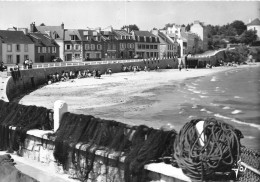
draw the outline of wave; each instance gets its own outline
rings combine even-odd
[[[241,110],[235,110],[230,113],[232,114],[238,114],[242,112]]]
[[[229,118],[231,117],[224,116],[220,114],[214,114],[214,116],[220,118],[232,121],[233,122],[243,125],[245,125],[253,127],[259,130],[260,130],[260,125],[253,123],[249,123],[238,120],[234,118]]]

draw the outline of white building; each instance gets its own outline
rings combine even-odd
[[[34,63],[35,57],[35,52],[34,43],[29,37],[25,35],[23,31],[14,31],[0,30],[0,62],[2,62],[6,64],[17,64],[15,63],[21,64],[27,59],[31,59]]]
[[[260,21],[257,17],[255,20],[249,22],[249,24],[247,24],[247,30],[252,30],[256,31],[257,37],[258,35],[258,40],[260,40]]]
[[[190,32],[193,33],[197,34],[202,41],[203,43],[203,49],[204,51],[208,50],[208,33],[206,28],[203,23],[198,21],[194,21],[194,22],[193,26],[192,24],[190,28]]]

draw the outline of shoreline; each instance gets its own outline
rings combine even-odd
[[[187,72],[184,68],[180,71],[176,69],[163,70],[146,72],[143,71],[134,73],[132,72],[127,72],[115,73],[111,75],[102,75],[101,79],[87,78],[79,79],[75,79],[74,82],[60,82],[45,86],[21,98],[19,104],[42,106],[53,110],[53,105],[56,100],[64,100],[68,105],[69,112],[80,114],[87,114],[104,119],[111,119],[133,125],[145,124],[151,127],[160,127],[160,123],[154,123],[148,120],[144,115],[156,115],[151,117],[160,117],[153,113],[157,105],[161,107],[164,106],[159,104],[163,101],[157,97],[155,92],[162,87],[169,86],[169,92],[173,92],[172,87],[187,81],[230,70],[247,68],[252,66],[250,65],[243,65],[235,67],[215,67],[211,69],[188,69]],[[260,64],[255,64],[254,66],[260,66]],[[178,110],[178,105],[176,108],[171,108]]]

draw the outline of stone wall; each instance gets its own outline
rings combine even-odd
[[[121,63],[117,63],[117,61],[114,62],[116,63],[104,64],[97,64],[81,66],[77,66],[55,67],[43,68],[24,70],[20,70],[20,77],[16,79],[13,79],[10,72],[8,72],[8,76],[11,78],[5,80],[4,84],[5,90],[1,90],[0,92],[6,92],[6,93],[8,100],[12,100],[12,99],[21,95],[25,93],[29,90],[34,89],[46,83],[47,75],[55,73],[60,73],[63,71],[82,71],[87,69],[91,71],[95,69],[96,69],[100,70],[103,75],[106,72],[108,68],[112,69],[113,73],[121,72],[122,66],[123,65],[127,66],[132,65],[139,66],[143,68],[145,65],[151,67],[149,68],[153,69],[158,65],[161,69],[166,68],[168,64],[169,65],[174,68],[177,68],[177,62],[172,59],[165,59],[161,60],[152,60],[144,62],[145,61],[133,62]]]

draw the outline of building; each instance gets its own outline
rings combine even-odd
[[[116,51],[119,53],[119,58],[122,59],[130,59],[134,58],[135,46],[135,41],[131,34],[130,34],[125,30],[116,30],[112,31],[114,32],[116,39],[117,43],[118,41],[119,46],[117,47],[120,49]]]
[[[158,58],[160,49],[159,50],[160,43],[159,38],[153,34],[148,31],[132,31],[132,35],[135,40],[135,52],[136,58]]]
[[[252,30],[256,31],[256,33],[259,41],[260,39],[260,20],[257,18],[252,21],[250,20],[248,25],[247,23],[247,30]]]
[[[203,42],[197,34],[189,32],[186,32],[182,31],[181,34],[181,36],[183,40],[183,52],[184,54],[188,54],[190,53],[192,54],[201,53],[201,52],[203,49]]]
[[[200,40],[202,40],[202,49],[203,51],[207,51],[208,49],[208,31],[207,29],[202,22],[196,21],[195,20],[193,25],[191,25],[190,30],[191,33],[193,33],[197,34]]]
[[[35,23],[32,23],[30,26],[30,32],[41,32],[41,33],[49,35],[51,38],[55,40],[55,41],[59,46],[59,57],[63,60],[65,60],[64,45],[64,35],[65,29],[64,31],[64,26],[63,22],[60,26],[35,26]]]
[[[42,62],[40,63],[46,62],[50,62],[54,61],[58,56],[59,58],[59,46],[50,36],[46,34],[42,34],[41,32],[37,32],[33,33],[28,33],[28,35],[34,43],[35,49],[35,62]]]
[[[179,49],[180,51],[179,44],[175,38],[173,39],[168,35],[165,32],[155,29],[151,31],[153,32],[152,33],[158,37],[160,42],[159,50],[160,48],[159,58],[167,57],[171,57],[178,56],[180,55]]]
[[[80,34],[79,30],[75,29],[66,29],[64,35],[64,60],[67,61],[83,61],[84,59],[84,55],[83,50],[84,52],[84,46],[81,34]]]
[[[83,42],[83,61],[90,61],[97,60],[101,60],[104,55],[103,51],[102,51],[104,46],[104,42],[101,35],[99,30],[93,30],[87,29],[89,30],[78,30],[81,37],[81,39]]]
[[[29,37],[25,35],[23,31],[14,31],[0,30],[0,62],[4,62],[6,64],[14,64],[18,63],[19,64],[23,63],[26,59],[33,60],[31,61],[35,62],[35,47],[34,43]]]

